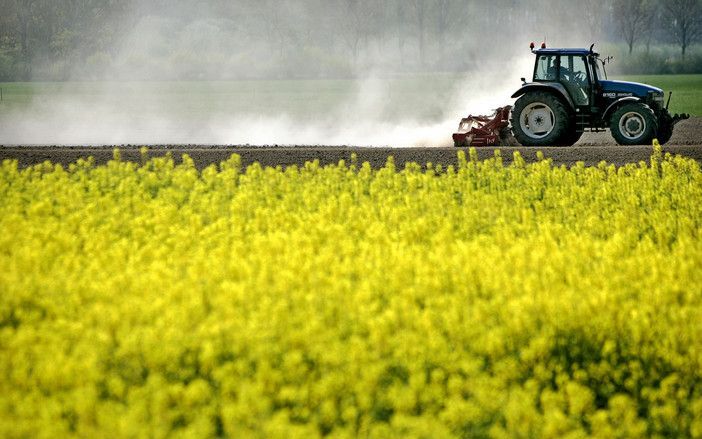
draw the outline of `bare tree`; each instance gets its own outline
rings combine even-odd
[[[368,0],[342,0],[343,12],[340,17],[340,26],[343,30],[342,37],[352,55],[353,65],[357,63],[361,44],[368,35],[371,30],[371,18],[373,17],[375,10],[373,2]]]
[[[588,31],[591,33],[590,37],[593,41],[601,39],[604,29],[604,21],[603,19],[609,11],[607,10],[611,7],[611,3],[607,0],[582,0],[578,2],[581,10],[584,16],[584,20],[587,26]]]
[[[646,46],[646,53],[649,54],[650,50],[651,44],[655,36],[654,30],[656,26],[656,24],[661,22],[661,9],[660,5],[661,1],[651,0],[651,9],[650,13],[647,18],[645,23],[645,27],[647,30],[644,37]]]
[[[613,5],[613,10],[614,18],[620,33],[625,40],[628,46],[630,55],[633,51],[633,47],[646,32],[651,30],[646,28],[654,11],[653,5],[650,0],[614,0]]]
[[[414,13],[414,23],[416,27],[416,31],[418,43],[419,59],[420,67],[424,68],[426,61],[426,38],[427,18],[430,7],[427,0],[410,0],[409,2]]]
[[[278,2],[274,0],[261,0],[259,4],[260,21],[264,24],[266,38],[270,47],[277,54],[280,59],[284,58],[288,34],[287,23],[285,19],[287,16],[287,4],[284,2]]]
[[[401,0],[396,2],[396,26],[398,49],[398,53],[400,58],[400,62],[403,67],[405,66],[404,50],[406,39],[406,26],[405,26],[407,14],[407,7],[405,2]]]
[[[687,48],[693,43],[699,40],[702,35],[702,0],[666,0],[663,5],[666,26],[673,35],[678,45],[680,46],[683,59],[685,59]]]
[[[14,11],[14,17],[17,27],[16,35],[19,43],[20,57],[22,64],[21,75],[26,79],[31,78],[31,61],[33,54],[33,49],[32,40],[34,36],[32,32],[36,29],[35,22],[35,11],[38,4],[38,0],[15,0],[10,2],[10,11]]]
[[[465,16],[463,13],[467,5],[463,2],[459,0],[433,0],[433,7],[435,14],[437,28],[436,29],[437,41],[439,56],[439,63],[443,63],[446,57],[445,55],[448,42],[446,36],[452,35]]]
[[[15,9],[17,16],[17,20],[19,27],[19,37],[22,56],[28,60],[31,55],[30,38],[30,32],[33,15],[33,11],[36,1],[34,0],[15,0]]]
[[[6,13],[0,14],[0,43],[12,40],[14,42],[16,35],[16,17],[13,13],[15,6],[14,0],[0,0],[0,9]]]

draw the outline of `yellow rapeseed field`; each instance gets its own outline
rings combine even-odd
[[[513,165],[503,166],[499,157],[484,162],[460,155],[457,168],[421,170],[416,164],[397,170],[391,159],[381,171],[353,162],[324,168],[315,163],[283,170],[251,166],[242,172],[238,157],[198,173],[188,156],[177,166],[168,158],[151,159],[140,165],[114,160],[102,167],[87,159],[67,168],[47,163],[20,171],[16,162],[5,161],[0,173],[0,438],[201,438],[205,437],[260,438],[450,438],[571,438],[702,437],[702,173],[696,161],[663,155],[658,148],[649,162],[636,165],[558,168],[546,160],[527,165],[518,155]]]

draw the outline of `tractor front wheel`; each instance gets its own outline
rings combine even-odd
[[[570,134],[571,127],[570,118],[565,105],[551,93],[533,92],[526,94],[518,99],[512,112],[511,123],[514,135],[518,142],[525,146],[556,146],[562,143]]]
[[[610,126],[613,138],[621,145],[650,145],[657,133],[657,125],[655,115],[649,106],[638,103],[625,105],[615,112],[611,119]]]

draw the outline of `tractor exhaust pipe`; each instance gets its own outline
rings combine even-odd
[[[669,96],[665,107],[666,111],[669,109],[669,105],[672,97],[673,92],[671,90],[669,93]]]

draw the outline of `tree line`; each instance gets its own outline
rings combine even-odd
[[[0,80],[92,78],[179,79],[261,77],[345,77],[372,69],[392,73],[432,71],[460,71],[478,68],[485,63],[503,61],[534,38],[552,39],[558,43],[582,46],[590,42],[624,42],[630,54],[637,48],[663,44],[678,46],[681,60],[689,56],[690,48],[702,38],[702,0],[300,0],[0,0]]]
[[[648,47],[656,36],[655,28],[661,25],[668,40],[678,45],[681,51],[681,56],[685,58],[688,48],[702,37],[702,2],[698,0],[613,0],[612,5],[612,11],[618,31],[627,44],[629,53],[632,53],[635,45],[643,41]]]

